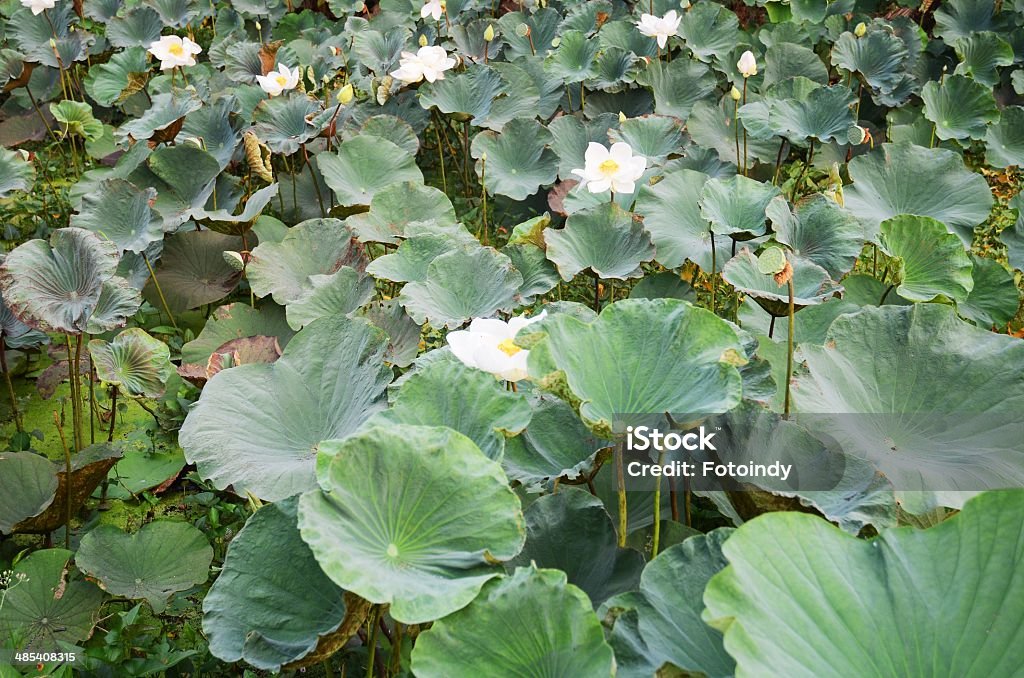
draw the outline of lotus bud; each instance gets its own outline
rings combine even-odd
[[[333,46],[329,46],[329,49],[333,57],[334,56],[338,56],[340,53],[340,51],[337,47]]]
[[[418,43],[420,47],[425,47],[429,45],[428,40],[425,34],[420,34],[418,41]]]
[[[258,31],[262,31],[262,25],[260,21],[256,20],[254,23],[257,30]]]
[[[867,30],[866,24],[863,22],[861,22],[856,25],[854,32],[855,36],[859,38],[864,36],[866,34]]]
[[[745,79],[746,78],[757,75],[758,70],[755,58],[751,51],[747,50],[741,56],[737,64],[737,69]]]
[[[18,152],[22,157],[25,161],[30,161],[31,157],[30,153],[26,150],[22,149],[17,149]]]
[[[56,40],[54,38],[50,38],[49,41],[49,46],[53,49],[55,50],[57,46]]]
[[[338,102],[343,105],[346,105],[352,101],[354,97],[354,89],[351,83],[348,83],[338,92],[337,97]]]
[[[619,123],[621,124],[626,122],[627,118],[627,116],[623,113],[625,112],[620,111],[618,115]]]
[[[741,98],[741,94],[740,90],[733,85],[730,92],[730,96],[733,100],[738,102]]]
[[[241,253],[233,251],[224,251],[222,254],[225,262],[235,271],[242,271],[245,267],[245,261],[242,256]]]
[[[486,29],[484,33],[483,37],[486,42],[489,42],[493,40],[495,36],[495,32],[493,26],[494,25],[489,24]]]
[[[481,158],[482,162],[486,163],[487,159],[487,155],[486,153],[482,153]]]

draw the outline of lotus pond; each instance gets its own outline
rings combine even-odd
[[[364,676],[371,678],[766,676],[1024,676],[1024,131],[1024,0],[205,0],[2,0],[0,29],[0,676]]]

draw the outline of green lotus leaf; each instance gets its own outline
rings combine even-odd
[[[276,672],[284,665],[300,662],[304,665],[329,654],[352,636],[365,616],[366,608],[334,584],[323,572],[310,549],[300,537],[297,522],[298,497],[293,497],[258,509],[231,542],[222,570],[203,602],[203,629],[209,639],[211,653],[223,661],[232,662],[242,660],[259,669]]]
[[[634,81],[634,68],[639,60],[635,55],[628,51],[615,47],[610,47],[599,51],[594,68],[594,75],[585,81],[585,86],[590,89],[602,90],[608,92],[620,92],[624,90],[626,85]]]
[[[702,597],[707,582],[727,565],[721,547],[734,531],[729,528],[719,528],[704,535],[694,536],[664,550],[644,568],[637,592],[620,596],[609,601],[605,607],[635,610],[636,624],[631,629],[627,626],[621,640],[641,649],[644,662],[656,670],[667,663],[677,668],[713,677],[733,676],[736,664],[723,647],[722,634],[703,622],[701,618],[703,607]],[[620,615],[616,620],[614,629],[618,631],[623,619]],[[619,644],[612,642],[618,652]]]
[[[95,36],[78,26],[72,27],[72,22],[77,20],[73,3],[60,3],[47,10],[46,14],[33,15],[27,7],[20,7],[9,15],[6,32],[8,40],[23,53],[26,62],[39,64],[55,69],[62,68],[66,69],[75,62],[85,60],[96,40]]]
[[[777,202],[769,205],[768,214],[771,219],[777,240],[790,246],[793,253],[823,267],[835,281],[851,270],[864,245],[863,229],[859,222],[847,211],[826,197],[816,194],[798,204],[791,218],[777,220],[773,213],[777,208],[789,209],[782,198],[776,198]]]
[[[182,450],[176,446],[168,450],[153,453],[150,447],[140,447],[126,450],[123,458],[114,465],[108,475],[107,497],[124,500],[130,500],[132,496],[160,486],[178,477],[186,463]],[[144,437],[146,431],[140,432]]]
[[[881,224],[880,241],[882,249],[895,260],[893,279],[897,284],[896,291],[902,297],[911,301],[924,302],[930,301],[941,295],[958,302],[965,301],[973,286],[971,261],[958,237],[948,232],[943,224],[931,218],[905,215],[887,220]]]
[[[391,299],[386,301],[372,303],[361,311],[362,316],[386,333],[388,337],[388,346],[384,358],[387,363],[403,368],[412,363],[418,353],[420,337],[420,328],[405,312],[397,300]]]
[[[848,275],[843,281],[844,287],[844,299],[853,303],[858,306],[907,305],[914,303],[904,299],[894,290],[882,299],[888,286],[870,275],[864,274]],[[822,343],[825,335],[821,335],[821,340],[815,343]]]
[[[560,78],[567,84],[576,83],[596,76],[595,62],[600,46],[597,40],[590,40],[585,32],[574,30],[566,30],[559,36],[560,41],[553,54],[549,56],[546,67],[552,74]]]
[[[364,67],[381,77],[398,65],[400,54],[408,40],[408,29],[384,31],[369,29],[355,35],[352,47],[352,51]]]
[[[338,585],[374,603],[389,603],[391,617],[403,623],[420,623],[442,617],[469,605],[485,582],[501,574],[492,563],[513,557],[522,548],[524,533],[520,502],[507,485],[507,479],[497,462],[487,459],[470,439],[448,428],[399,425],[387,428],[373,428],[344,440],[317,464],[321,489],[306,492],[299,500],[299,528],[325,573]]]
[[[254,123],[253,130],[259,139],[265,143],[274,153],[290,155],[299,150],[300,146],[316,136],[320,130],[319,126],[313,123],[321,109],[319,102],[302,93],[293,93],[288,95],[266,99],[260,102],[253,113]]]
[[[346,224],[355,232],[361,242],[378,242],[397,244],[399,239],[405,235],[405,228],[410,222],[433,219],[441,226],[454,226],[458,221],[450,199],[441,190],[413,182],[395,183],[376,193],[371,200],[368,212],[352,215],[346,220]]]
[[[985,133],[986,161],[990,166],[1001,168],[1012,166],[1024,166],[1024,107],[1016,106],[1008,106],[1002,110],[998,123],[989,126]]]
[[[766,131],[757,135],[764,139],[766,134],[782,136],[795,143],[802,143],[804,139],[812,138],[822,142],[845,139],[848,131],[855,123],[851,107],[855,100],[849,89],[841,85],[821,87],[805,78],[800,77],[781,82],[770,89],[763,100],[740,107],[739,116],[747,130],[762,129]],[[805,88],[794,87],[794,83],[805,83]]]
[[[343,130],[343,138],[346,140],[362,134],[367,134],[387,139],[410,154],[415,156],[419,149],[419,139],[413,127],[406,121],[393,115],[382,114],[367,118],[357,130],[355,126]]]
[[[523,305],[528,305],[532,303],[536,295],[545,294],[553,289],[559,282],[560,278],[555,268],[547,258],[544,249],[531,243],[509,244],[502,248],[501,252],[510,258],[515,269],[519,271],[523,277],[523,282],[518,291]]]
[[[548,258],[556,265],[563,280],[569,281],[586,268],[598,277],[624,280],[643,276],[639,264],[654,259],[655,251],[650,235],[639,221],[634,219],[632,214],[614,203],[608,202],[576,212],[569,217],[563,229],[547,229],[544,233]]]
[[[291,228],[280,243],[262,243],[253,249],[247,268],[247,277],[257,297],[272,295],[277,304],[286,305],[296,302],[310,294],[314,287],[311,277],[333,275],[345,266],[361,271],[365,268],[366,258],[362,248],[343,221],[328,218],[305,221]]]
[[[74,135],[89,141],[96,141],[103,135],[103,125],[93,115],[91,106],[87,103],[70,100],[64,100],[57,103],[50,103],[50,111],[57,123],[57,131],[63,136]]]
[[[473,118],[473,124],[477,124],[490,113],[493,101],[503,92],[504,84],[500,75],[488,66],[481,64],[473,64],[464,71],[434,82],[424,84],[419,91],[420,102],[426,108],[437,107],[442,113],[455,114],[461,117]]]
[[[427,276],[427,269],[434,259],[458,246],[449,236],[438,234],[427,234],[411,237],[401,242],[394,253],[379,257],[367,266],[367,272],[377,278],[398,282],[424,281]]]
[[[725,57],[742,41],[738,20],[735,14],[719,4],[705,0],[700,0],[692,5],[688,10],[682,13],[682,19],[679,29],[679,34],[684,40],[686,45],[700,61],[707,62]]]
[[[569,487],[561,489],[557,494],[543,496],[533,503],[524,513],[527,537],[522,552],[505,565],[510,571],[518,567],[528,567],[532,562],[536,567],[556,569],[565,572],[569,583],[582,589],[596,607],[612,596],[635,588],[644,566],[643,556],[636,550],[618,548],[616,532],[611,519],[600,500],[584,490]]]
[[[0,610],[0,633],[5,638],[17,638],[21,641],[18,649],[24,651],[51,652],[63,642],[74,643],[88,638],[99,618],[99,611],[105,596],[96,585],[83,579],[70,563],[74,553],[63,549],[46,549],[33,552],[13,566],[15,575],[22,574],[28,578],[5,594],[4,605]]]
[[[242,274],[224,259],[224,252],[242,250],[241,238],[224,235],[211,231],[200,231],[188,230],[166,237],[163,253],[154,270],[166,303],[175,312],[192,309],[224,299],[237,285]],[[150,280],[144,290],[144,295],[154,306],[161,308],[162,303],[154,283]]]
[[[559,11],[549,7],[545,7],[530,13],[520,11],[503,14],[496,23],[498,32],[505,43],[504,53],[507,60],[518,61],[520,57],[530,57],[535,53],[543,56],[548,52],[552,43],[558,32],[559,24],[562,19]]]
[[[610,19],[601,26],[597,36],[603,48],[615,47],[632,53],[638,57],[657,57],[657,46],[656,42],[638,32],[634,22],[620,19]]]
[[[523,200],[534,194],[541,186],[553,183],[557,176],[557,160],[555,154],[545,146],[551,141],[551,134],[535,120],[519,118],[508,122],[500,133],[488,130],[480,132],[472,141],[471,154],[477,161],[475,166],[477,175],[482,177],[489,193],[503,195],[515,200]],[[486,165],[481,158],[486,155]]]
[[[43,456],[30,452],[2,452],[0,456],[0,533],[9,534],[17,524],[26,519],[39,515],[53,502],[58,483],[55,465]]]
[[[971,254],[973,286],[965,301],[957,304],[958,311],[964,317],[972,320],[980,326],[1000,328],[1004,327],[1015,317],[1020,301],[1020,296],[1012,273],[1008,271],[996,260]]]
[[[499,311],[508,312],[518,303],[517,293],[523,282],[522,275],[514,268],[508,257],[490,248],[478,247],[459,249],[442,254],[429,263],[424,280],[406,283],[398,299],[412,319],[421,325],[428,322],[434,327],[454,329],[471,318],[488,317]]]
[[[935,135],[942,140],[955,139],[959,140],[974,139],[983,139],[987,126],[999,120],[999,112],[991,88],[966,76],[960,75],[952,75],[945,78],[941,84],[935,81],[930,81],[924,85],[921,94],[924,104],[924,116],[935,124]]]
[[[537,116],[546,119],[550,118],[559,107],[564,89],[561,79],[549,73],[544,67],[544,59],[539,56],[525,56],[516,58],[512,63],[500,62],[491,62],[490,66],[499,72],[507,84],[506,91],[513,92],[515,96],[507,96],[494,102],[490,115],[483,126],[498,130],[498,122],[502,126],[514,118]],[[538,101],[532,103],[534,90]],[[542,14],[544,10],[540,10],[535,15]]]
[[[617,115],[609,113],[603,113],[592,119],[583,119],[570,115],[559,116],[548,124],[550,135],[550,148],[558,157],[558,176],[563,179],[575,179],[570,170],[582,167],[585,152],[590,142],[608,144],[608,132],[619,124]]]
[[[904,213],[931,217],[943,223],[969,247],[973,240],[973,227],[987,219],[993,202],[991,191],[983,177],[966,169],[961,157],[954,152],[942,149],[930,149],[906,143],[886,144],[872,152],[852,159],[849,164],[849,173],[854,185],[845,188],[845,206],[865,224],[866,237],[875,241],[881,222]]]
[[[164,26],[173,27],[183,27],[198,16],[205,13],[196,0],[146,0],[145,4],[157,11]]]
[[[253,308],[247,304],[233,303],[215,309],[197,338],[185,344],[181,350],[182,363],[206,365],[211,355],[227,342],[248,337],[263,336],[275,337],[283,348],[295,333],[287,323],[284,309],[272,303],[264,303],[258,308]]]
[[[321,153],[317,157],[325,182],[334,192],[340,205],[369,205],[374,195],[391,185],[408,181],[423,184],[423,177],[412,156],[388,140],[368,135],[362,135],[341,143],[335,153]]]
[[[717,105],[708,101],[700,101],[695,104],[687,121],[687,130],[695,144],[705,148],[714,149],[722,161],[737,164],[737,151],[735,143],[736,138],[733,101],[727,94]],[[750,160],[774,163],[779,147],[777,140],[752,137],[748,141],[747,158]],[[751,96],[749,100],[754,104],[757,97]],[[739,160],[742,164],[742,149]]]
[[[113,276],[102,283],[99,298],[86,324],[86,332],[90,334],[100,334],[119,327],[124,327],[128,319],[138,311],[142,303],[142,298],[138,290],[131,285],[127,280],[118,276]]]
[[[853,33],[848,31],[841,34],[831,49],[831,63],[848,71],[858,73],[872,89],[884,92],[891,92],[901,83],[909,55],[907,48],[899,37],[890,31],[873,27],[863,36],[858,38]]]
[[[1015,339],[977,328],[959,319],[951,307],[941,304],[917,304],[910,306],[867,307],[854,314],[840,316],[832,323],[823,346],[800,345],[809,371],[797,373],[792,391],[798,411],[817,414],[804,423],[815,432],[822,431],[836,440],[847,454],[869,461],[892,482],[908,511],[914,513],[938,504],[959,507],[964,499],[964,491],[1016,485],[1024,475],[1024,460],[1021,455],[1019,423],[1014,414],[1024,400],[1024,385],[1004,366],[1024,357],[1024,344]],[[854,365],[874,365],[871,370],[857,369]]]
[[[349,314],[370,301],[375,291],[375,283],[373,278],[348,266],[343,266],[331,275],[313,275],[308,278],[309,288],[301,298],[289,304],[285,310],[290,325],[297,330],[320,317]]]
[[[677,59],[668,63],[657,60],[653,60],[637,73],[637,83],[651,88],[655,99],[655,112],[660,115],[673,116],[686,121],[695,103],[707,98],[715,91],[717,84],[714,75],[707,66],[699,61],[687,59]]]
[[[95,192],[90,192],[83,196],[82,205],[78,213],[71,216],[70,222],[72,226],[90,231],[114,243],[119,251],[144,252],[150,244],[163,239],[162,220],[152,214],[150,203],[156,199],[157,193],[153,188],[140,189],[124,179],[113,178],[102,181]]]
[[[766,209],[771,200],[781,193],[776,186],[750,179],[741,175],[737,175],[727,179],[712,178],[705,183],[701,191],[700,208],[702,217],[711,224],[711,229],[717,234],[748,234],[759,235],[765,233],[766,221]]]
[[[425,366],[409,376],[393,396],[390,408],[378,414],[367,422],[366,427],[378,425],[386,428],[393,425],[444,426],[459,432],[471,439],[489,459],[500,461],[504,453],[506,437],[520,433],[530,421],[531,410],[524,396],[509,391],[491,375],[455,362],[437,362]]]
[[[7,197],[12,191],[27,191],[33,186],[35,172],[32,164],[24,160],[18,152],[6,149],[0,148],[0,198]]]
[[[194,91],[176,89],[169,93],[153,95],[151,107],[140,116],[129,119],[118,128],[115,135],[118,140],[146,140],[152,138],[156,133],[167,129],[189,114],[197,110],[202,106],[202,102]]]
[[[1024,493],[1017,491],[985,494],[967,503],[959,514],[925,531],[908,527],[888,530],[868,541],[852,537],[814,516],[797,513],[771,513],[741,526],[722,548],[730,566],[711,579],[705,592],[706,620],[724,631],[726,645],[737,663],[737,674],[830,675],[885,675],[898,666],[900,675],[1009,675],[1020,662],[1024,630],[1014,621],[1021,613],[1021,577],[1013,564],[1021,557],[1021,521],[1024,517]],[[788,563],[799,562],[803,576],[795,579]]]
[[[999,238],[1007,247],[1007,257],[1011,267],[1018,270],[1024,270],[1024,194],[1019,193],[1008,201],[1008,206],[1012,209],[1016,209],[1017,213],[1016,223],[1000,232]]]
[[[230,210],[223,209],[210,211],[205,210],[195,215],[196,219],[213,231],[227,235],[240,236],[248,232],[264,210],[278,193],[280,184],[274,183],[252,193],[248,198],[241,213],[237,215],[233,215]]]
[[[121,387],[128,393],[156,399],[163,395],[167,382],[174,370],[170,362],[169,350],[166,344],[154,338],[140,328],[131,328],[121,332],[110,342],[96,338],[89,342],[88,349],[99,380]]]
[[[112,46],[119,48],[142,47],[147,47],[153,42],[159,40],[163,26],[159,14],[151,8],[143,6],[137,6],[109,20],[106,25],[105,35]]]
[[[503,678],[518,676],[547,676],[553,678],[567,678],[577,676],[606,677],[613,676],[615,663],[611,649],[605,642],[601,626],[584,592],[567,582],[565,572],[531,567],[519,567],[512,575],[489,582],[471,605],[435,623],[418,638],[412,654],[413,672],[425,678],[468,678],[481,675]],[[517,618],[524,623],[508,624]]]
[[[100,525],[85,535],[75,557],[76,565],[85,573],[96,579],[105,590],[112,594],[134,599],[145,599],[157,614],[162,612],[172,594],[203,583],[208,579],[213,550],[204,534],[198,529],[187,523],[165,520],[159,520],[146,524],[135,534],[128,534],[111,525]]]
[[[611,142],[624,142],[630,145],[634,153],[645,157],[649,165],[664,163],[669,155],[680,152],[682,144],[682,135],[680,123],[673,118],[657,116],[645,116],[628,119],[620,124],[618,129],[610,130],[608,136]]]
[[[137,186],[151,186],[157,189],[157,197],[153,205],[154,210],[164,218],[164,231],[173,231],[179,225],[194,217],[201,217],[206,213],[205,207],[215,190],[217,177],[220,172],[219,162],[209,153],[190,144],[173,146],[160,146],[148,157],[148,168],[140,167],[128,177]]]
[[[935,34],[943,39],[948,43],[953,43],[958,39],[965,37],[978,32],[1002,29],[1000,17],[995,14],[995,3],[990,0],[952,0],[935,11]]]
[[[607,306],[596,320],[589,323],[561,313],[543,321],[546,337],[540,345],[543,350],[530,350],[529,369],[534,379],[544,379],[553,369],[563,371],[569,388],[582,402],[579,410],[584,422],[594,430],[610,431],[619,416],[632,414],[679,413],[696,414],[728,411],[740,401],[741,376],[729,359],[742,350],[737,335],[726,323],[709,312],[682,301],[667,299],[628,299]]]
[[[765,53],[765,69],[763,86],[768,87],[782,81],[792,78],[800,77],[826,86],[829,81],[827,69],[819,56],[811,49],[802,45],[789,42],[771,44]]]
[[[647,275],[636,284],[630,291],[629,298],[651,299],[664,298],[678,299],[691,302],[696,302],[696,290],[690,285],[680,279],[679,275],[671,271],[664,271],[651,275]]]
[[[1014,61],[1014,48],[996,33],[989,31],[982,31],[958,39],[953,43],[960,61],[955,70],[956,74],[968,75],[977,82],[990,87],[997,85],[1000,79],[998,68],[1012,65]]]
[[[788,287],[777,283],[772,275],[763,274],[758,270],[757,257],[746,246],[723,267],[722,278],[742,293],[753,297],[762,308],[773,316],[780,317],[788,315]],[[835,283],[824,268],[804,258],[791,256],[790,260],[793,270],[792,278],[794,286],[794,308],[798,311],[807,306],[820,304],[842,291],[842,287]]]
[[[0,336],[3,340],[5,349],[17,349],[47,343],[48,339],[46,334],[32,328],[18,319],[4,301],[2,293],[0,295]]]
[[[366,418],[382,407],[381,396],[393,373],[381,361],[387,340],[382,332],[362,321],[340,316],[315,320],[291,340],[280,359],[271,364],[248,364],[220,372],[208,382],[199,401],[191,408],[178,436],[189,463],[196,463],[200,474],[220,489],[232,485],[237,493],[250,492],[267,501],[277,501],[314,486],[314,459],[321,440],[342,438],[355,431]]]

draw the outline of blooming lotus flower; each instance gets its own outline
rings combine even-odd
[[[45,10],[54,8],[56,0],[21,0],[21,6],[31,9],[33,15],[39,15]]]
[[[757,75],[758,70],[755,58],[752,52],[747,49],[741,56],[737,64],[737,68],[743,77],[746,78]]]
[[[531,318],[523,316],[515,317],[506,322],[499,319],[474,319],[467,330],[450,332],[447,336],[447,341],[453,354],[465,365],[491,373],[498,378],[513,382],[527,378],[527,360],[529,351],[517,346],[514,341],[516,334],[523,328],[547,316],[545,311]]]
[[[657,39],[658,48],[665,48],[668,38],[676,35],[681,21],[681,18],[675,10],[670,10],[663,17],[659,17],[649,14],[643,13],[638,24],[638,29],[643,35]]]
[[[620,193],[632,193],[635,188],[635,183],[643,174],[647,166],[647,159],[642,156],[634,156],[629,144],[622,142],[615,143],[609,149],[599,143],[591,142],[585,153],[585,167],[581,169],[573,169],[572,173],[581,177],[581,183],[586,186],[591,193],[599,193],[610,190]]]
[[[408,52],[401,52],[400,67],[390,73],[391,76],[408,84],[419,82],[425,78],[429,82],[444,79],[444,71],[451,69],[456,65],[456,60],[448,55],[442,46],[426,46],[420,48],[415,54]]]
[[[202,52],[202,48],[196,43],[187,37],[182,38],[174,35],[163,36],[157,41],[151,43],[148,51],[161,61],[161,70],[169,70],[176,67],[191,66],[196,65],[195,56]]]
[[[291,69],[284,64],[279,63],[276,71],[271,71],[263,76],[256,76],[257,81],[261,88],[271,97],[279,95],[284,91],[293,89],[297,86],[300,74],[298,67]]]
[[[446,9],[444,0],[427,0],[421,10],[421,18],[432,17],[434,21],[439,21]]]

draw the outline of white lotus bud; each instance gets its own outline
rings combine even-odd
[[[740,90],[736,87],[732,86],[730,93],[730,97],[735,101],[739,101],[741,98],[741,94]]]
[[[493,40],[495,36],[495,33],[493,25],[489,24],[486,29],[484,33],[483,37],[486,42],[489,42]]]
[[[757,75],[758,70],[755,58],[752,52],[747,49],[741,56],[737,64],[737,68],[744,78],[746,78]]]
[[[859,38],[864,36],[866,34],[867,30],[866,24],[863,22],[861,22],[856,25],[854,32],[855,36]]]
[[[337,97],[338,102],[343,105],[346,105],[352,101],[354,97],[354,89],[351,83],[348,83],[338,92]]]
[[[429,44],[427,38],[424,34],[420,34],[419,38],[418,43],[420,47],[425,47]]]

